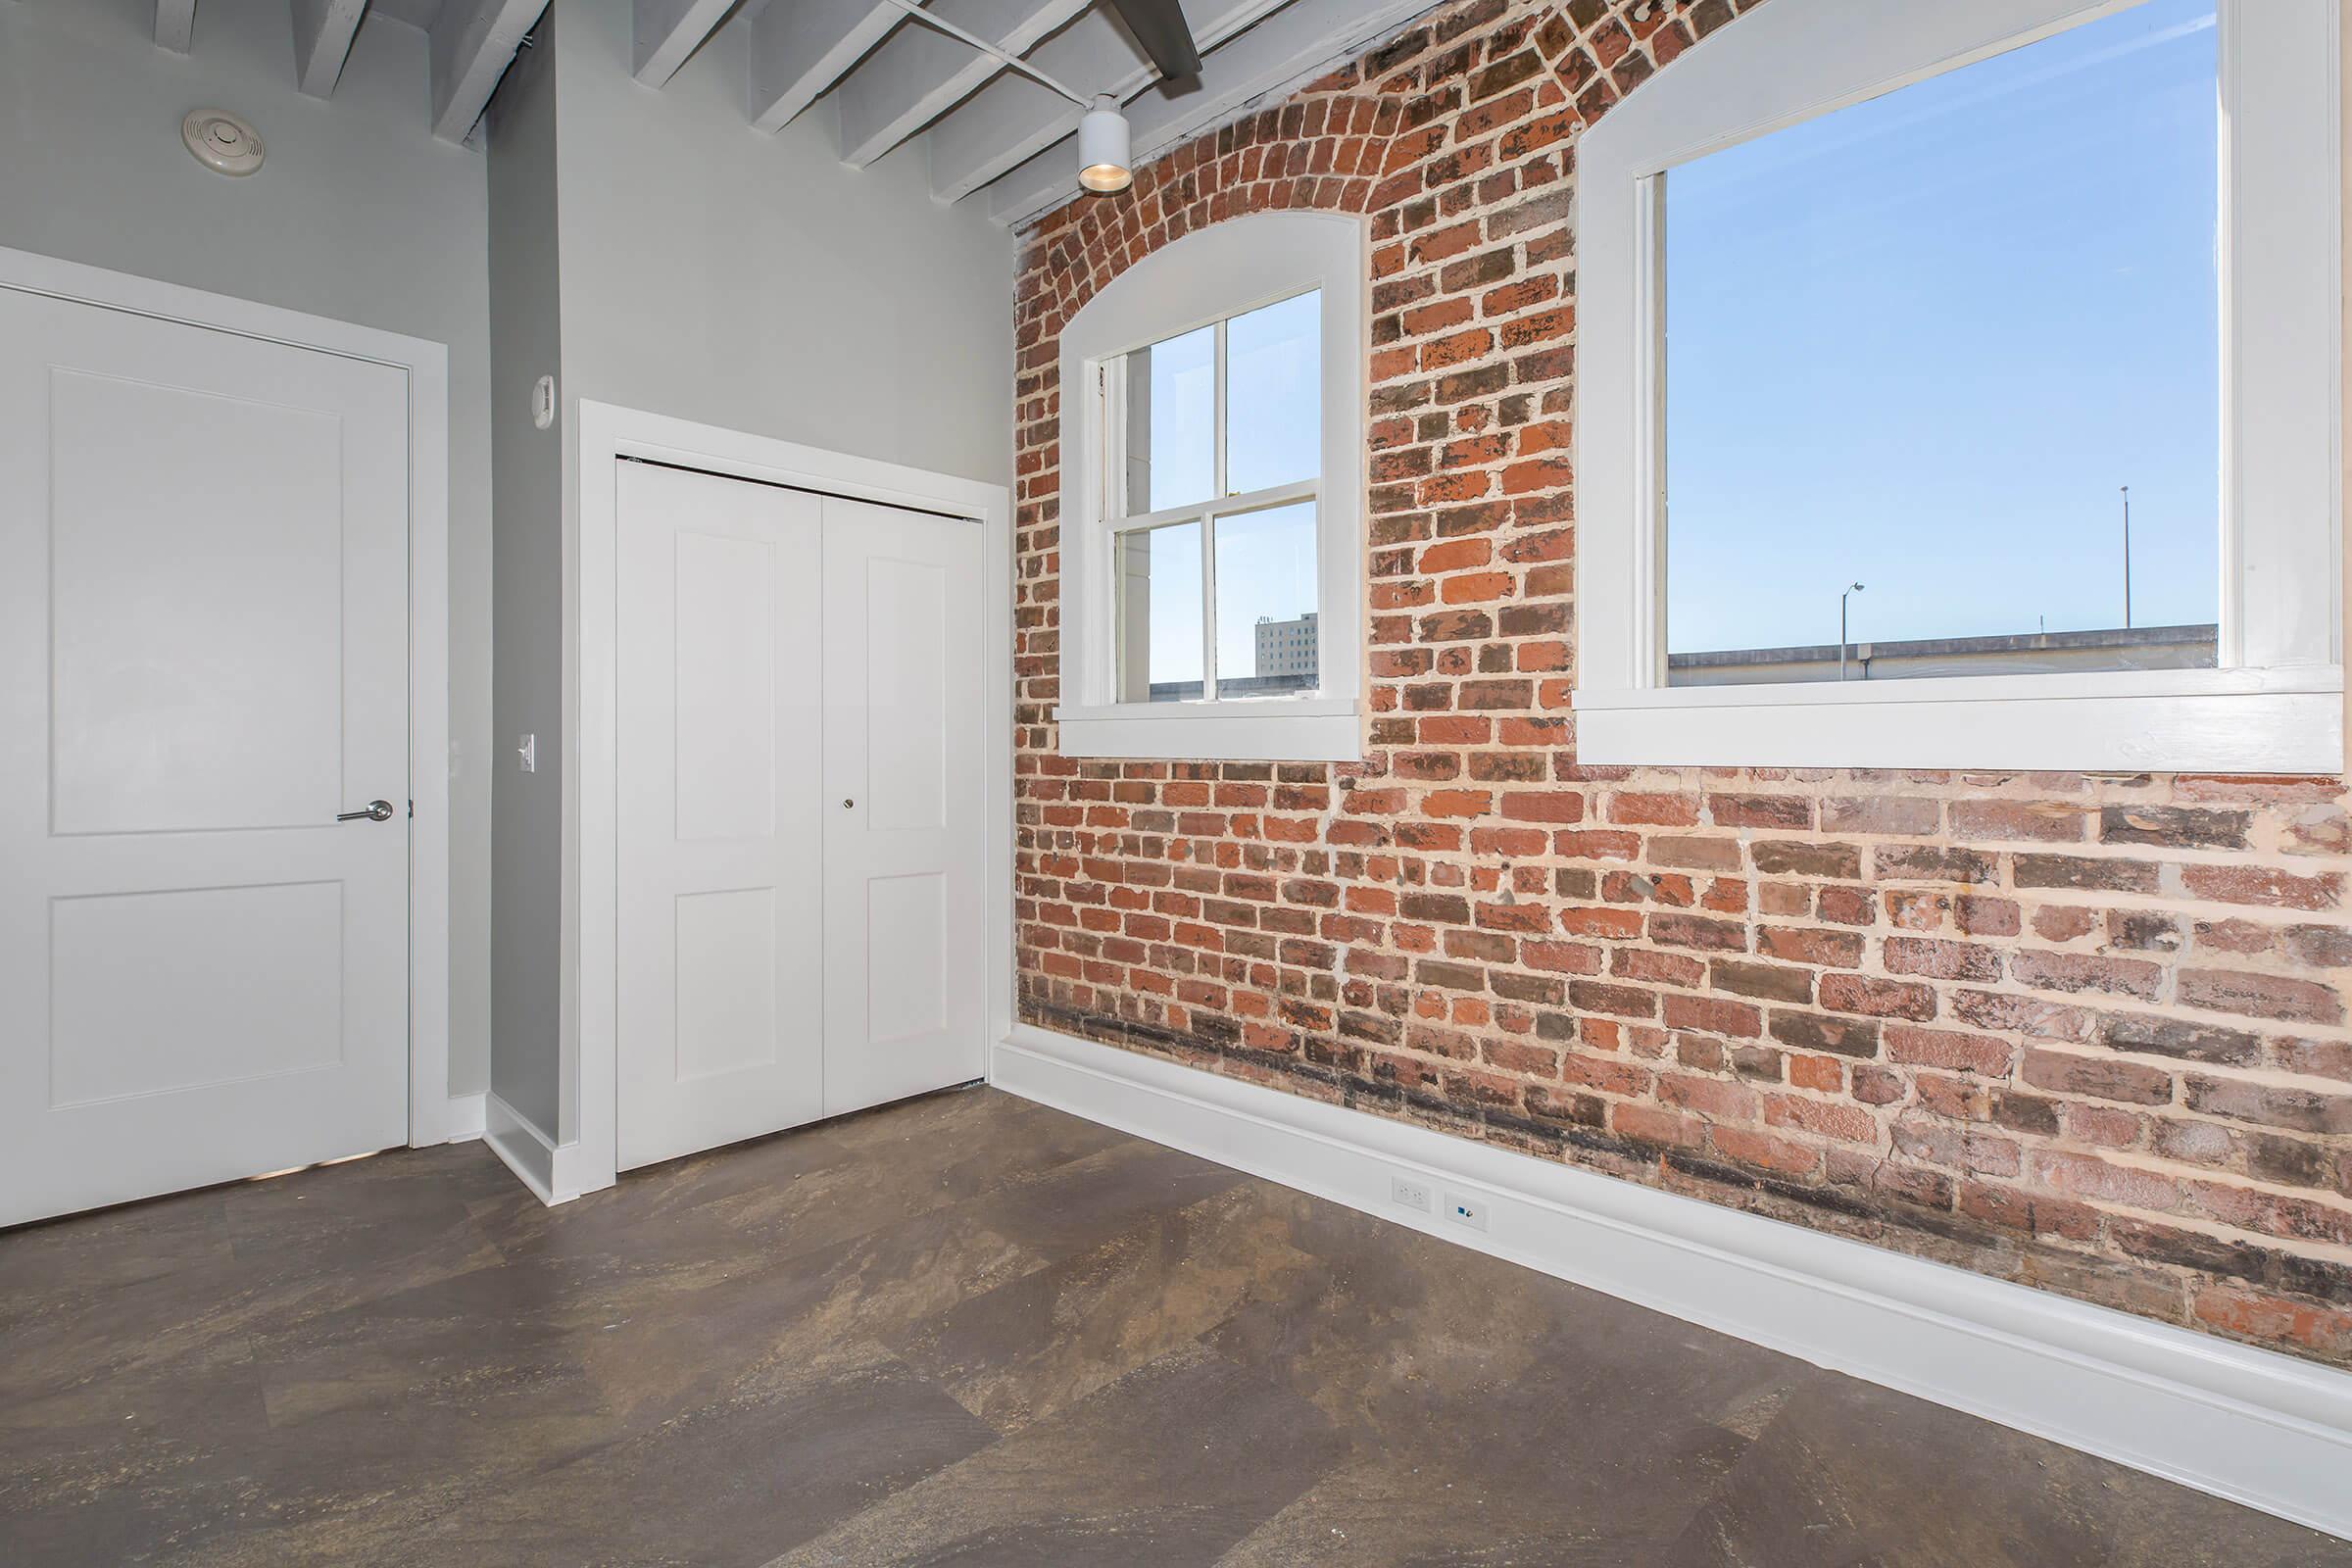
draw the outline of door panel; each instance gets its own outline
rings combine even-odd
[[[318,523],[340,513],[342,476],[336,415],[229,398],[216,392],[61,370],[52,375],[51,614],[54,832],[96,833],[314,826],[341,808],[341,554],[338,530]],[[175,608],[194,600],[209,607],[207,636],[193,641]]]
[[[819,730],[820,511],[816,499],[789,490],[624,461],[618,467],[618,1133],[620,1168],[630,1168],[810,1120],[819,1114],[821,777],[810,755]]]
[[[978,524],[830,497],[824,503],[826,798],[824,1107],[833,1115],[982,1076],[983,803],[981,611],[985,591]]]
[[[761,838],[774,833],[776,653],[776,545],[770,541],[681,530],[675,537],[675,602],[680,609],[675,633],[676,836],[681,840]]]
[[[0,1224],[371,1151],[406,1141],[408,1073],[408,450],[406,375],[396,368],[81,304],[0,289]],[[337,824],[334,814],[379,797],[395,803],[391,820]]]
[[[57,1108],[335,1067],[340,1063],[342,886],[332,881],[263,886],[59,898],[51,902],[50,1106]],[[143,984],[115,984],[122,956],[143,955]],[[213,1043],[202,1054],[175,1049],[190,1034]]]

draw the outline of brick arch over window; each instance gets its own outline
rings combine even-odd
[[[2343,780],[1581,767],[1569,706],[1575,542],[1570,445],[1575,277],[1569,219],[1576,131],[1740,11],[1804,0],[1455,0],[1379,50],[1142,168],[1129,194],[1072,202],[1026,234],[1016,285],[1016,967],[1026,1021],[1532,1152],[2308,1356],[2352,1364],[2351,826]],[[1370,227],[1373,340],[1367,384],[1369,730],[1355,764],[1081,761],[1058,755],[1058,336],[1069,316],[1125,268],[1195,228],[1243,214],[1298,207],[1362,214]]]

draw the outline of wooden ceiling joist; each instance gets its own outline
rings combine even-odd
[[[331,97],[367,9],[367,0],[292,0],[292,19],[298,85],[304,93],[320,98]]]
[[[1376,45],[1428,9],[1428,0],[1294,0],[1205,57],[1198,90],[1177,94],[1140,93],[1127,106],[1133,157],[1139,166],[1213,124],[1254,99]],[[1059,140],[997,179],[985,193],[994,219],[1015,224],[1051,208],[1077,192],[1075,149]]]
[[[192,45],[192,33],[195,0],[157,0],[155,11],[154,35],[156,44],[182,54],[190,53]]]
[[[734,0],[634,0],[634,78],[657,89],[666,83],[726,17]]]
[[[843,159],[854,167],[865,167],[972,95],[1004,68],[1000,61],[936,28],[915,24],[900,28],[842,83],[837,90]],[[1086,9],[1091,0],[936,0],[927,9],[977,36],[989,39],[1018,57]]]
[[[1033,81],[1006,72],[935,125],[930,137],[933,194],[942,201],[955,201],[979,189],[1075,131],[1082,109]],[[1157,80],[1157,74],[1127,30],[1101,7],[1087,11],[1029,56],[1045,72],[1077,90],[1104,91],[1125,102]],[[1187,0],[1183,8],[1197,43],[1204,55],[1282,6],[1285,0]]]
[[[904,11],[887,0],[775,0],[753,20],[747,31],[750,55],[748,112],[755,126],[764,131],[777,131],[855,66],[906,17]]]
[[[429,33],[434,134],[448,141],[462,142],[468,136],[520,43],[543,12],[548,0],[447,0]]]

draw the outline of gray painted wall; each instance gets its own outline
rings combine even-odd
[[[452,348],[452,1087],[462,1093],[488,1086],[556,1138],[576,1135],[578,1088],[561,1042],[561,814],[568,742],[562,686],[564,493],[572,478],[561,434],[528,424],[530,382],[558,372],[562,399],[593,398],[821,447],[1010,484],[1013,239],[975,208],[932,203],[918,159],[903,153],[861,172],[839,165],[823,104],[776,137],[746,123],[736,39],[717,39],[659,93],[630,79],[630,0],[561,0],[493,104],[488,157],[430,138],[424,36],[381,18],[367,22],[331,102],[297,93],[284,0],[202,0],[191,58],[152,44],[152,0],[0,0],[0,243],[441,341]],[[270,147],[262,174],[235,182],[201,170],[177,142],[178,118],[199,104],[230,108],[253,120]],[[511,748],[524,730],[539,735],[539,772],[519,774]]]
[[[945,208],[931,199],[919,151],[901,152],[861,172],[839,163],[828,103],[819,102],[776,136],[755,131],[746,121],[741,39],[715,37],[659,93],[632,80],[630,0],[560,0],[566,362],[573,395],[1003,484],[1011,482],[1013,239],[974,203]]]
[[[542,281],[559,273],[564,449],[576,452],[577,400],[589,399],[1006,484],[1011,481],[1012,238],[978,212],[934,204],[919,166],[901,159],[860,173],[840,165],[822,107],[777,137],[752,130],[741,103],[743,60],[732,39],[717,39],[660,92],[632,80],[630,0],[559,0],[539,27],[539,45],[502,83],[490,120],[499,438],[499,741],[535,726],[542,771],[522,783],[502,760],[499,776],[498,1022],[495,1081],[503,1100],[561,1143],[579,1132],[576,1043],[550,1048],[558,1002],[581,977],[564,972],[555,948],[577,896],[558,878],[555,830],[546,813],[573,758],[554,741],[562,722],[561,555],[544,536],[546,436],[507,429],[511,403],[546,366],[508,368],[509,355],[547,358]],[[577,522],[576,466],[563,462],[566,534]],[[560,230],[560,262],[539,252],[551,217]],[[527,194],[509,181],[553,176],[556,191]],[[546,145],[544,118],[552,96],[557,139]]]
[[[366,22],[331,103],[297,92],[285,0],[204,0],[197,13],[193,54],[182,58],[152,43],[153,0],[10,0],[0,17],[0,244],[440,342],[450,347],[451,872],[451,1090],[482,1090],[489,1066],[491,558],[485,167],[481,155],[429,136],[424,35],[388,21]],[[258,126],[269,151],[262,172],[235,180],[203,170],[180,145],[179,119],[196,106],[233,109]]]
[[[552,8],[537,28],[538,46],[520,53],[495,97],[482,133],[488,149],[490,215],[488,241],[495,526],[496,735],[493,932],[495,1051],[491,1083],[505,1103],[553,1137],[559,1127],[562,808],[566,760],[562,694],[564,443],[563,424],[540,431],[531,418],[532,387],[544,373],[564,384],[561,332],[557,161],[557,87]],[[526,732],[536,737],[536,771],[522,773],[514,748]]]

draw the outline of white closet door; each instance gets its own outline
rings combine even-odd
[[[825,708],[824,1110],[833,1115],[983,1075],[983,746],[985,658],[980,637],[985,589],[979,523],[829,498],[824,506]]]
[[[821,1114],[821,873],[823,781],[817,764],[822,605],[820,500],[803,492],[624,461],[618,466],[618,1165],[626,1169],[812,1120]]]
[[[0,1225],[404,1144],[408,1095],[408,446],[406,375],[396,368],[0,288]],[[380,799],[380,816],[335,820]]]

